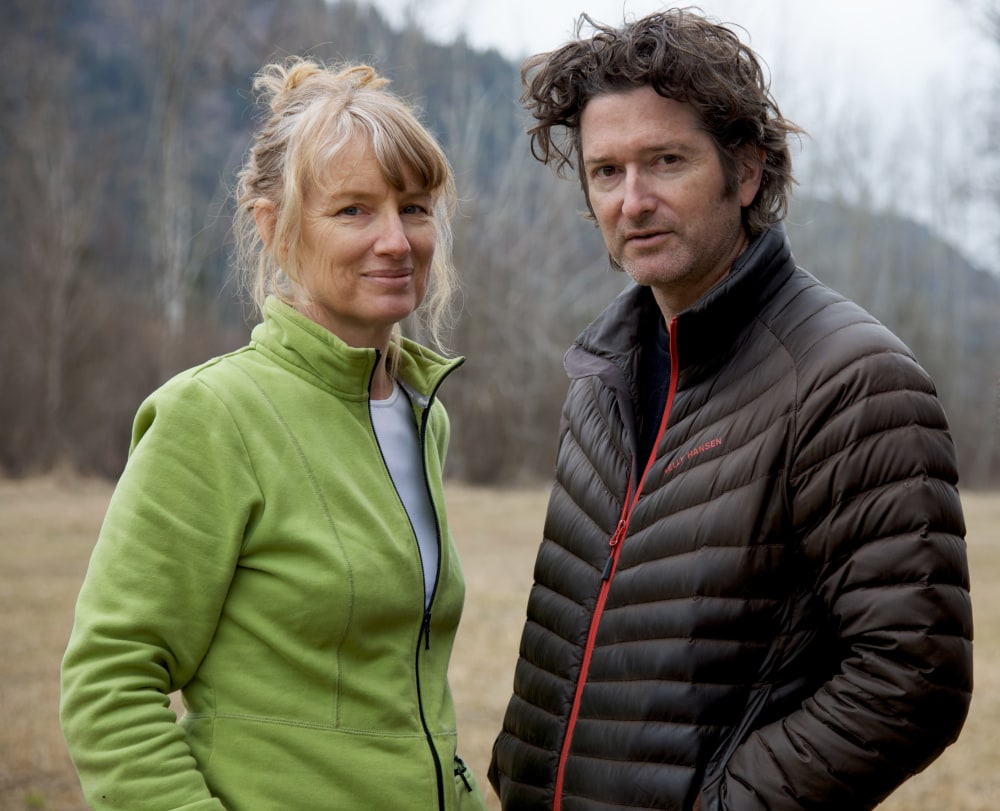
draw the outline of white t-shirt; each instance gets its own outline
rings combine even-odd
[[[398,383],[393,380],[393,392],[386,400],[370,400],[374,430],[391,477],[416,534],[424,574],[425,608],[429,605],[436,581],[439,555],[437,523],[424,473],[423,462],[414,413],[409,400]]]

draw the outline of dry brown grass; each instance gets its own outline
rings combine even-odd
[[[0,810],[43,809],[47,811],[78,811],[86,808],[62,738],[58,720],[58,674],[61,657],[70,630],[74,601],[111,490],[104,484],[48,479],[19,482],[0,481],[0,638],[4,647],[0,664]]]
[[[0,664],[0,810],[82,811],[86,808],[61,737],[57,715],[59,662],[71,624],[73,602],[111,490],[103,483],[48,478],[21,482],[0,481],[0,638],[4,649]],[[490,751],[508,698],[535,551],[547,497],[545,489],[505,491],[450,486],[448,502],[468,581],[467,607],[453,658],[452,678],[460,719],[460,750],[486,790],[490,809],[500,807],[484,779]],[[1000,796],[1000,743],[994,731],[1000,726],[1000,494],[966,494],[976,627],[976,690],[971,715],[960,740],[925,772],[911,780],[880,807],[880,811],[993,811]]]

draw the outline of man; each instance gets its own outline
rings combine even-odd
[[[635,281],[582,333],[565,358],[571,381],[563,412],[557,467],[510,701],[489,773],[504,809],[590,811],[648,808],[709,810],[870,809],[908,777],[927,766],[960,732],[972,694],[972,626],[964,532],[953,445],[932,383],[902,342],[861,309],[796,267],[781,223],[792,179],[787,138],[799,130],[779,114],[756,55],[730,31],[688,11],[670,10],[613,30],[582,16],[575,41],[528,60],[523,69],[533,155],[559,169],[574,165],[613,263]],[[584,21],[595,28],[592,38],[579,36]]]

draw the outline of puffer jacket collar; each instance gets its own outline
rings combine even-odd
[[[677,316],[678,351],[681,370],[704,363],[731,347],[736,336],[794,271],[794,260],[783,226],[776,225],[760,234],[737,259],[731,271],[704,296]],[[564,365],[571,379],[597,375],[614,391],[634,395],[641,333],[652,320],[659,317],[659,310],[649,288],[633,284],[623,291],[580,335],[566,354]]]

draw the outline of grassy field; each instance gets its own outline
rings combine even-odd
[[[82,811],[86,808],[60,734],[57,715],[59,662],[71,624],[73,603],[111,490],[106,483],[48,478],[20,482],[0,481],[0,721],[0,811]],[[528,491],[479,490],[452,486],[449,490],[450,509],[468,580],[467,608],[453,658],[452,682],[458,704],[461,752],[484,786],[490,749],[508,697],[536,544],[546,500],[544,489]],[[925,772],[911,780],[884,803],[878,811],[994,811],[1000,796],[1000,660],[1000,494],[965,495],[976,624],[976,690],[970,717],[960,740]],[[487,788],[491,810],[499,806]]]

